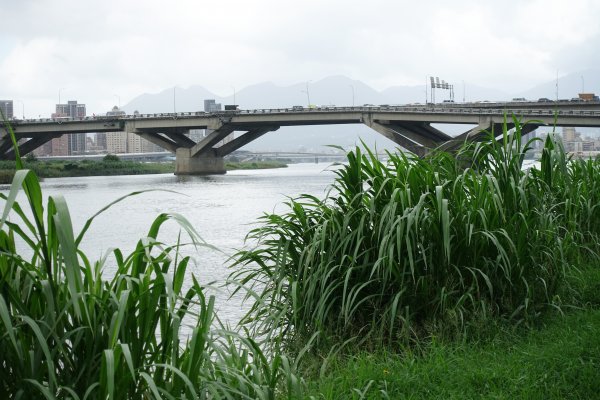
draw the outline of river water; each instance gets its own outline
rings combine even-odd
[[[170,174],[64,178],[45,179],[42,183],[42,189],[45,197],[63,195],[67,201],[76,234],[80,231],[86,220],[103,207],[120,197],[135,191],[158,190],[130,197],[113,206],[95,219],[80,246],[91,260],[97,260],[109,249],[118,247],[126,254],[133,250],[139,238],[145,236],[153,220],[161,213],[179,213],[188,219],[205,241],[223,251],[200,248],[197,253],[191,248],[184,250],[193,256],[195,263],[190,269],[202,284],[212,282],[223,283],[229,272],[226,267],[229,255],[243,246],[245,236],[256,224],[257,218],[266,213],[285,210],[283,202],[304,192],[323,198],[335,177],[330,163],[310,164],[294,164],[281,169],[232,171],[224,175],[199,177],[195,176],[177,176]],[[247,306],[242,306],[239,296],[230,300],[227,288],[217,292],[216,304],[219,317],[226,322],[233,324],[239,320]],[[176,223],[171,221],[162,226],[158,239],[170,244],[175,243],[181,230]],[[110,259],[105,274],[113,275]],[[6,192],[8,187],[3,186],[0,191]],[[182,242],[187,238],[182,234]]]
[[[119,247],[126,255],[133,250],[139,238],[145,236],[153,221],[161,213],[179,213],[189,220],[205,241],[219,249],[199,248],[197,252],[190,246],[183,251],[192,256],[195,262],[189,268],[201,284],[216,282],[215,286],[222,284],[228,275],[228,257],[243,246],[245,236],[256,224],[258,218],[265,213],[287,210],[283,204],[289,198],[304,193],[323,198],[336,176],[330,163],[310,164],[294,164],[281,169],[232,171],[224,175],[198,177],[192,176],[176,176],[172,174],[63,178],[46,179],[42,183],[42,189],[45,197],[63,195],[67,201],[76,234],[80,231],[86,220],[102,208],[120,197],[136,191],[151,191],[127,198],[113,206],[95,219],[82,242],[81,247],[90,260],[97,260],[112,248]],[[221,320],[235,325],[249,305],[242,305],[241,295],[231,298],[228,289],[220,289],[216,294],[216,306]],[[162,227],[158,239],[168,244],[174,244],[181,229],[175,222],[169,221]],[[108,276],[114,274],[114,262],[109,259],[104,273]],[[6,193],[9,186],[0,186],[0,191]],[[528,161],[526,168],[536,164]],[[186,236],[182,234],[182,241],[186,241]]]

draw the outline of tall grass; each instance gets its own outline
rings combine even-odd
[[[339,170],[330,195],[324,200],[305,195],[288,202],[288,212],[263,216],[261,225],[248,235],[258,245],[237,253],[231,280],[255,300],[243,323],[268,340],[293,348],[306,343],[317,335],[328,344],[349,341],[370,341],[403,344],[423,338],[436,329],[463,335],[474,322],[500,318],[520,323],[533,319],[545,308],[558,305],[565,283],[564,276],[571,263],[585,251],[596,255],[599,218],[598,177],[600,165],[597,161],[568,161],[561,144],[550,137],[546,140],[540,169],[522,170],[524,157],[534,142],[522,139],[520,122],[514,119],[515,129],[510,135],[505,126],[499,141],[492,135],[482,143],[467,143],[454,155],[438,151],[423,159],[403,154],[388,154],[388,162],[382,162],[371,152],[357,148],[348,154],[348,164]]]
[[[161,214],[153,221],[147,234],[129,255],[117,249],[94,263],[79,248],[79,244],[93,220],[116,201],[88,220],[79,235],[74,232],[68,207],[62,195],[49,197],[45,205],[39,181],[32,171],[25,170],[17,153],[17,169],[9,193],[2,196],[4,203],[0,224],[0,398],[5,399],[163,399],[273,399],[276,395],[291,398],[303,387],[295,374],[295,364],[281,353],[271,353],[268,358],[252,339],[225,329],[215,319],[214,300],[187,270],[190,258],[179,253],[183,243],[168,244],[159,242],[157,236],[162,225],[172,220],[180,225],[193,246],[205,245],[189,222],[178,214]],[[103,275],[103,269],[109,258],[117,265],[115,276],[108,278]],[[22,189],[28,205],[21,205],[16,198]],[[14,133],[6,124],[15,146]]]

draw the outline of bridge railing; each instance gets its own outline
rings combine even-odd
[[[271,108],[213,112],[196,111],[192,112],[166,113],[155,113],[112,116],[102,116],[68,117],[13,120],[16,124],[25,123],[55,123],[89,121],[110,121],[144,119],[189,119],[199,117],[216,117],[240,115],[273,114],[284,114],[345,113],[349,112],[364,113],[382,112],[403,113],[414,113],[457,114],[502,115],[508,112],[518,115],[537,116],[560,115],[577,116],[600,116],[600,110],[550,109],[515,108],[501,108],[451,107],[441,107],[437,105],[404,105],[400,106],[365,106],[343,107],[324,106],[316,107]]]

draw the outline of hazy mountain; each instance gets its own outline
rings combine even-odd
[[[558,82],[558,99],[570,99],[578,96],[578,93],[581,93],[583,88],[587,92],[600,93],[600,69],[589,69],[559,77],[557,81],[555,80],[538,85],[532,88],[517,94],[515,97],[522,97],[533,100],[536,100],[543,97],[551,99],[556,99],[557,85]]]
[[[394,86],[379,92],[360,81],[341,76],[331,76],[317,81],[303,82],[288,86],[279,86],[269,82],[258,83],[239,90],[235,95],[235,102],[243,109],[266,108],[283,108],[298,105],[305,106],[309,104],[347,106],[369,104],[400,104],[425,102],[425,85],[409,86]],[[381,149],[393,149],[395,144],[363,125],[333,125],[327,126],[286,127],[275,132],[269,133],[244,147],[248,149],[295,151],[299,149],[314,151],[324,151],[326,145],[333,144],[347,147],[363,141],[370,145],[376,145]],[[234,104],[233,95],[221,97],[200,86],[192,86],[188,88],[170,88],[156,94],[143,94],[135,98],[122,108],[129,113],[137,110],[142,113],[172,112],[174,108],[178,112],[203,110],[203,99],[213,99],[223,104]],[[464,95],[466,101],[489,100],[508,100],[514,97],[524,97],[530,99],[536,99],[542,97],[554,98],[556,82],[547,82],[523,92],[511,94],[465,82],[464,86],[460,84],[455,84],[455,101],[462,101]],[[586,91],[600,92],[600,75],[597,70],[590,70],[561,77],[558,81],[560,98],[574,98],[581,90],[581,76],[584,76]],[[453,135],[463,132],[469,127],[461,126],[445,126],[441,129]],[[441,101],[448,98],[448,91],[437,90],[436,100]]]

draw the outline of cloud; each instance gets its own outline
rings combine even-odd
[[[88,109],[101,112],[114,103],[115,93],[125,101],[145,92],[156,92],[172,86],[202,85],[215,92],[226,93],[257,82],[270,81],[285,85],[341,74],[363,81],[379,89],[402,84],[421,84],[429,74],[452,82],[467,81],[496,89],[513,90],[524,89],[555,77],[557,67],[565,73],[598,65],[600,3],[590,0],[469,1],[465,0],[417,2],[406,0],[341,1],[306,0],[299,2],[272,0],[209,2],[179,0],[168,3],[156,0],[77,2],[65,0],[20,0],[0,5],[4,23],[0,27],[0,78],[3,83],[1,97],[25,98],[28,103],[47,104],[37,112],[44,114],[51,112],[59,88],[65,88],[65,95],[89,104]]]

